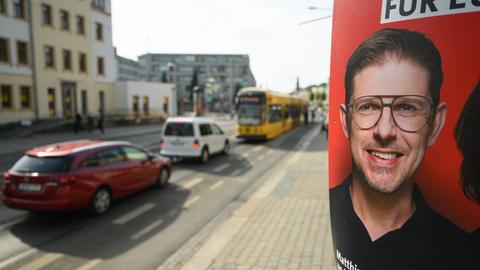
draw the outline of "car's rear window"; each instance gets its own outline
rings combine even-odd
[[[167,124],[165,128],[165,132],[164,135],[167,136],[194,136],[193,126],[192,123],[176,123],[172,122]]]
[[[12,169],[15,171],[33,173],[33,172],[40,173],[53,173],[66,172],[68,171],[73,160],[73,156],[49,157],[37,157],[25,155],[20,159],[16,162]]]

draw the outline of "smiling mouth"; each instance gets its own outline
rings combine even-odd
[[[402,153],[394,152],[388,152],[388,153],[371,150],[367,150],[368,153],[374,156],[384,160],[392,160],[400,157],[404,155]]]

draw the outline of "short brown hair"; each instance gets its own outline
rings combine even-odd
[[[345,103],[349,104],[351,96],[353,95],[353,82],[354,76],[364,68],[373,64],[381,64],[385,59],[386,55],[390,53],[395,55],[401,59],[410,60],[418,64],[427,70],[429,77],[428,86],[434,108],[438,105],[440,97],[440,89],[443,82],[443,73],[441,65],[441,56],[433,42],[421,33],[405,29],[398,29],[386,28],[376,32],[360,44],[349,59],[347,64],[345,78],[345,91],[346,89]]]

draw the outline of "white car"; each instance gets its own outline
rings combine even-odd
[[[230,147],[230,143],[227,136],[217,124],[212,119],[203,117],[175,117],[167,119],[162,130],[162,135],[160,144],[161,148],[160,154],[165,156],[174,157],[189,157],[198,158],[204,163],[208,161],[210,155],[217,153],[221,153],[228,154]]]

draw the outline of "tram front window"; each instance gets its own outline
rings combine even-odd
[[[253,105],[245,105],[243,104],[239,106],[238,123],[241,125],[259,125],[263,123],[265,118],[263,110],[263,106]]]

